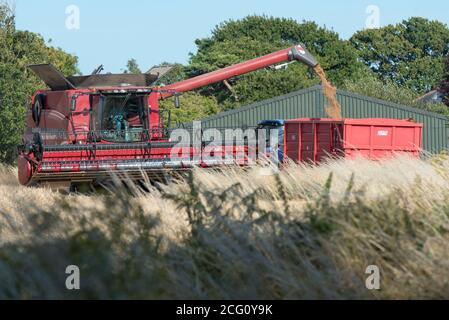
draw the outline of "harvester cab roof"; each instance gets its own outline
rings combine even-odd
[[[79,89],[100,88],[129,87],[149,87],[160,79],[161,75],[165,74],[167,71],[166,69],[163,74],[161,70],[153,68],[148,73],[142,74],[94,74],[86,76],[79,76],[65,77],[60,71],[50,64],[38,64],[28,66],[52,91],[73,90]]]

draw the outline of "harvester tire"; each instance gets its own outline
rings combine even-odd
[[[39,127],[41,115],[44,104],[44,95],[42,94],[38,94],[35,98],[34,105],[33,103],[32,110],[32,117],[37,127]]]

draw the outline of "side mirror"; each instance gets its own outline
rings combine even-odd
[[[179,109],[181,107],[180,98],[179,94],[175,94],[174,96],[175,102],[175,108]]]
[[[75,111],[76,109],[77,101],[77,97],[75,94],[73,97],[72,95],[71,101],[71,105],[70,107],[71,111]]]

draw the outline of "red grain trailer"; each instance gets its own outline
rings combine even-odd
[[[331,155],[353,159],[359,157],[375,160],[387,158],[399,154],[408,154],[418,158],[422,149],[422,137],[423,125],[412,121],[391,119],[312,119],[308,118],[285,121],[285,155],[295,162],[307,162],[318,163]]]

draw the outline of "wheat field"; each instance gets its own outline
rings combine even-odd
[[[277,174],[265,169],[227,169],[215,172],[196,170],[184,180],[156,188],[148,185],[150,192],[144,192],[134,185],[125,188],[118,183],[114,189],[100,194],[63,194],[44,188],[25,188],[18,185],[14,167],[0,167],[0,299],[309,299],[449,299],[449,160],[445,155],[422,160],[399,158],[382,162],[362,160],[332,160],[318,167],[306,165],[293,165]],[[79,266],[81,274],[81,291],[68,291],[65,287],[65,268],[69,265]],[[381,290],[368,290],[365,285],[366,267],[377,265],[381,271]]]

